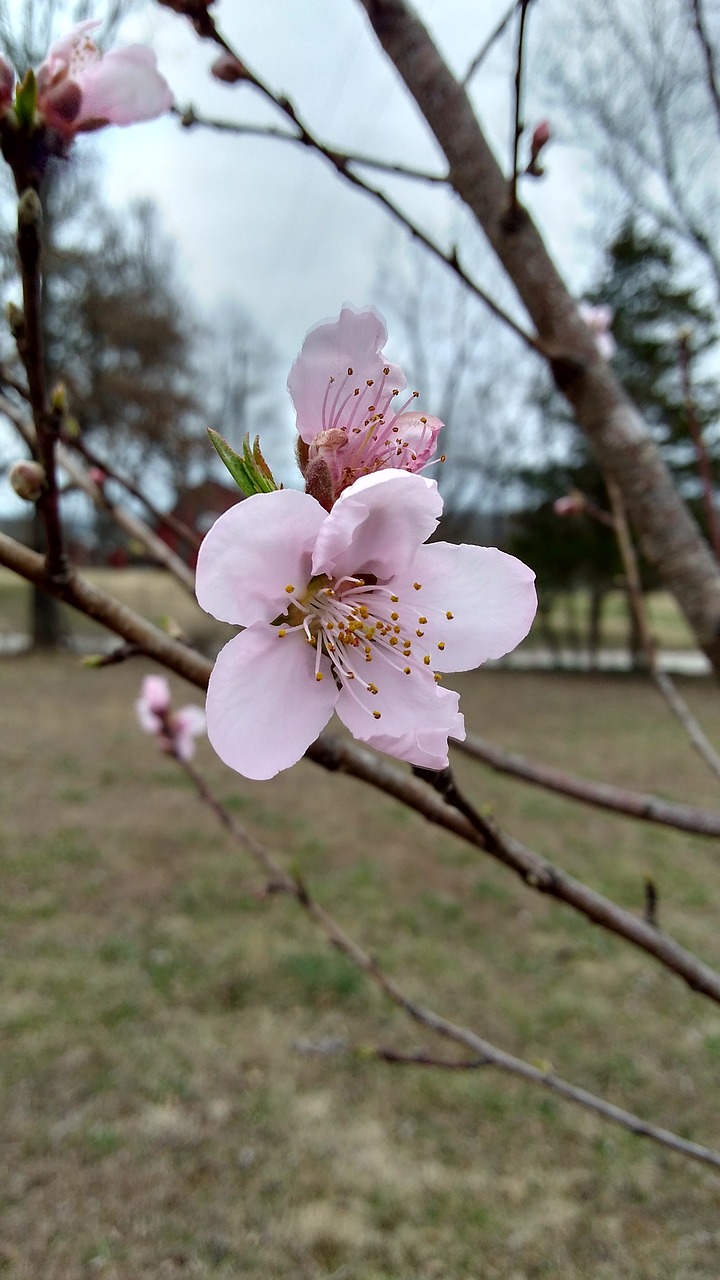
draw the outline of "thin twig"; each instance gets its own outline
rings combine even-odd
[[[702,49],[705,62],[707,82],[711,100],[720,126],[720,89],[715,64],[715,55],[706,28],[700,0],[691,0],[694,24]]]
[[[716,558],[720,563],[720,530],[714,498],[712,473],[708,453],[699,421],[691,383],[689,334],[685,330],[678,336],[678,348],[685,416],[695,451],[698,476],[700,481],[709,537]]]
[[[214,794],[194,766],[176,755],[176,759],[193,783],[200,797],[211,809],[223,826],[269,878],[269,890],[274,894],[281,893],[292,898],[321,929],[330,943],[373,981],[391,1001],[413,1020],[441,1037],[470,1049],[478,1056],[471,1062],[441,1059],[430,1055],[403,1055],[382,1049],[376,1050],[376,1058],[388,1062],[430,1066],[453,1070],[491,1066],[540,1086],[633,1132],[699,1162],[720,1169],[720,1153],[653,1125],[599,1097],[500,1049],[470,1030],[451,1021],[410,997],[313,897],[305,881],[289,875],[268,849],[245,830]]]
[[[516,226],[520,213],[520,209],[517,196],[519,146],[524,127],[521,112],[521,102],[522,98],[524,42],[527,14],[530,0],[518,0],[518,6],[520,11],[518,31],[514,84],[515,90],[512,141],[511,170],[509,205],[506,228],[511,229]]]
[[[197,125],[219,132],[288,142],[308,144],[301,135],[269,125],[262,125],[211,118],[197,112],[193,105],[182,109],[174,108],[173,112],[183,127],[189,129]],[[440,174],[385,160],[362,153],[352,152],[323,144],[323,153],[343,164],[353,164],[373,169],[391,175],[441,185],[447,184],[447,174]]]
[[[619,488],[614,482],[606,477],[606,484],[615,522],[615,531],[624,567],[630,603],[637,629],[654,683],[684,728],[692,744],[716,778],[720,779],[720,757],[680,694],[670,676],[660,668],[657,658],[657,647],[649,625],[637,560]]]
[[[161,567],[171,573],[187,593],[195,597],[193,571],[147,524],[121,504],[112,503],[106,495],[103,488],[95,483],[85,465],[60,441],[56,447],[57,462],[69,476],[74,485],[83,491],[98,509],[107,512],[130,538],[139,541],[151,559]],[[37,438],[33,425],[24,416],[21,410],[6,397],[0,394],[0,410],[15,427],[32,452],[36,452]]]
[[[517,6],[517,0],[513,0],[510,6],[498,23],[481,46],[471,63],[461,83],[466,88],[498,39],[500,38],[510,23]]]
[[[652,795],[638,793],[603,783],[598,783],[530,759],[520,754],[505,750],[477,735],[470,732],[462,742],[453,743],[454,749],[481,761],[497,772],[507,774],[544,789],[552,791],[577,801],[626,816],[714,839],[720,838],[720,813],[670,801]]]
[[[430,821],[487,853],[516,874],[529,888],[570,906],[592,922],[632,944],[684,980],[691,989],[720,1004],[720,975],[667,935],[653,929],[642,920],[569,875],[515,839],[501,833],[460,794],[448,770],[446,779],[440,775],[442,797],[424,781],[414,778],[388,759],[379,757],[353,741],[325,731],[307,751],[306,757],[330,771],[346,773],[397,799]],[[0,563],[91,617],[197,687],[206,688],[212,668],[212,663],[147,622],[144,618],[74,572],[68,583],[56,583],[48,577],[42,557],[0,532]]]
[[[461,265],[456,250],[448,254],[438,245],[397,205],[382,191],[368,183],[352,169],[351,162],[345,159],[343,154],[318,139],[309,128],[287,96],[278,96],[248,66],[220,35],[213,22],[211,32],[202,32],[204,38],[212,39],[233,56],[242,62],[245,79],[251,84],[278,110],[288,119],[297,131],[296,135],[282,134],[283,140],[292,140],[297,144],[313,150],[326,159],[346,182],[378,201],[390,216],[401,225],[437,259],[450,268],[462,283],[490,310],[493,315],[514,332],[529,349],[543,353],[543,349],[536,338],[528,332],[506,312],[469,276]],[[203,120],[197,119],[199,125]]]
[[[464,1028],[447,1023],[444,1029],[435,1025],[433,1029],[473,1051],[478,1057],[466,1063],[447,1062],[422,1053],[404,1054],[385,1049],[376,1050],[376,1056],[385,1062],[403,1065],[421,1065],[473,1069],[491,1066],[538,1085],[603,1117],[622,1126],[638,1136],[645,1137],[688,1157],[716,1168],[720,1166],[720,1154],[711,1149],[682,1138],[596,1096],[497,1048]]]

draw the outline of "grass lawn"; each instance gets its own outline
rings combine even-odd
[[[199,805],[183,776],[135,727],[132,702],[148,663],[87,671],[71,656],[0,661],[4,767],[0,773],[2,1142],[6,1172],[0,1183],[0,1274],[18,1280],[177,1280],[200,1277],[305,1280],[588,1280],[716,1280],[720,1272],[720,1177],[490,1070],[459,1074],[380,1065],[356,1050],[364,1046],[437,1047],[326,946],[292,902],[261,898],[258,876]],[[720,1012],[646,958],[525,888],[504,869],[365,787],[303,763],[271,784],[251,784],[226,771],[202,742],[198,764],[243,823],[298,865],[320,899],[413,995],[496,1042],[682,1134],[719,1147]],[[629,678],[560,677],[492,671],[459,679],[468,724],[499,743],[596,777],[706,805],[717,803],[716,788],[652,688]],[[658,886],[661,924],[717,967],[720,963],[718,847],[706,842],[583,809],[456,759],[457,771],[470,794],[511,831],[631,909],[642,910],[643,878],[651,874]],[[712,684],[695,680],[682,689],[711,735],[720,740],[720,701]],[[298,1051],[309,1041],[349,1045],[347,1052],[322,1056]]]

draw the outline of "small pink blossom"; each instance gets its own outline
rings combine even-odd
[[[582,320],[593,332],[598,353],[606,360],[611,360],[616,353],[616,345],[611,329],[614,316],[612,308],[606,304],[592,304],[582,300],[578,305],[578,312]]]
[[[561,517],[576,515],[581,514],[585,511],[586,505],[586,501],[584,495],[579,492],[574,492],[556,499],[553,503],[553,510],[555,514]]]
[[[220,651],[210,681],[207,700],[208,734],[213,747],[228,765],[249,778],[266,779],[297,762],[335,712],[355,737],[408,762],[437,770],[448,763],[448,736],[461,740],[465,732],[457,694],[438,685],[439,672],[469,670],[514,648],[528,632],[537,606],[532,573],[522,562],[493,548],[425,542],[435,529],[443,507],[435,482],[403,470],[386,470],[362,477],[342,492],[329,513],[310,495],[288,489],[249,497],[221,516],[206,536],[199,553],[196,587],[199,605],[219,619],[246,627]]]
[[[190,704],[174,713],[171,709],[171,696],[168,682],[164,676],[148,675],[143,679],[140,697],[136,701],[136,711],[139,724],[144,731],[155,736],[162,750],[186,762],[191,760],[195,751],[195,738],[205,732],[205,715],[201,708]]]
[[[288,388],[296,410],[298,434],[308,447],[306,473],[320,459],[329,467],[334,499],[359,477],[389,468],[415,472],[422,470],[433,456],[442,421],[408,408],[418,396],[413,392],[408,398],[400,395],[407,385],[403,370],[387,361],[382,349],[387,337],[384,321],[372,307],[358,311],[346,305],[336,321],[322,323],[310,330],[289,375]]]
[[[144,46],[135,45],[101,54],[88,33],[102,24],[98,21],[90,20],[78,24],[68,35],[52,44],[47,59],[37,71],[38,110],[49,125],[64,137],[71,138],[77,133],[113,124],[126,125],[152,119],[169,110],[172,105],[172,94],[167,83],[158,71],[154,53]]]

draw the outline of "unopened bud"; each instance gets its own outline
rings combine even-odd
[[[525,173],[538,179],[544,175],[544,170],[539,161],[539,156],[549,141],[552,135],[549,123],[544,119],[535,128],[532,135],[530,147],[530,158]]]
[[[21,307],[10,301],[7,306],[7,315],[10,331],[14,340],[18,342],[23,339],[25,332],[25,320],[24,313]]]
[[[233,84],[247,78],[246,68],[238,58],[228,52],[223,52],[212,65],[211,73],[214,78],[224,83]]]
[[[98,488],[102,489],[107,479],[107,474],[101,467],[94,466],[89,469],[89,476],[92,481]]]
[[[574,491],[568,495],[561,497],[554,501],[553,508],[555,514],[562,517],[572,515],[582,514],[585,509],[586,503],[585,496],[579,491]]]
[[[15,493],[22,499],[32,502],[37,502],[42,495],[46,482],[45,472],[38,462],[27,460],[21,460],[14,463],[9,472],[10,483]]]
[[[5,59],[0,56],[0,110],[4,110],[11,105],[13,98],[15,79],[15,74],[13,69]]]
[[[64,382],[59,382],[53,387],[50,398],[51,409],[58,413],[64,414],[67,410],[68,404],[66,388]]]
[[[547,120],[542,120],[536,127],[533,133],[531,143],[531,154],[535,158],[549,141],[552,135],[550,126]]]

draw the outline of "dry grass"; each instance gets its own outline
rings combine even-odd
[[[297,1053],[297,1041],[337,1037],[350,1045],[418,1046],[424,1040],[318,937],[292,903],[258,897],[256,876],[197,803],[181,775],[133,725],[132,702],[145,664],[89,672],[70,658],[5,660],[0,666],[5,758],[0,780],[2,864],[2,1129],[8,1172],[0,1185],[0,1273],[17,1280],[153,1280],[216,1277],[360,1280],[658,1280],[714,1280],[720,1272],[719,1178],[490,1071],[458,1076],[379,1065],[354,1052],[324,1058]],[[297,862],[320,898],[413,993],[506,1046],[697,1140],[720,1145],[716,1100],[720,1050],[720,1012],[647,960],[516,883],[503,869],[358,784],[303,764],[271,784],[245,783],[222,768],[203,744],[199,764],[250,828]],[[491,672],[462,679],[467,722],[501,743],[592,775],[702,803],[714,803],[713,787],[654,692],[631,679],[549,677]],[[595,813],[497,777],[461,757],[456,765],[469,791],[510,829],[630,908],[641,909],[643,875],[652,874],[659,888],[662,924],[717,966],[720,862],[709,843]],[[720,738],[720,704],[711,685],[698,682],[684,690],[709,731]]]

